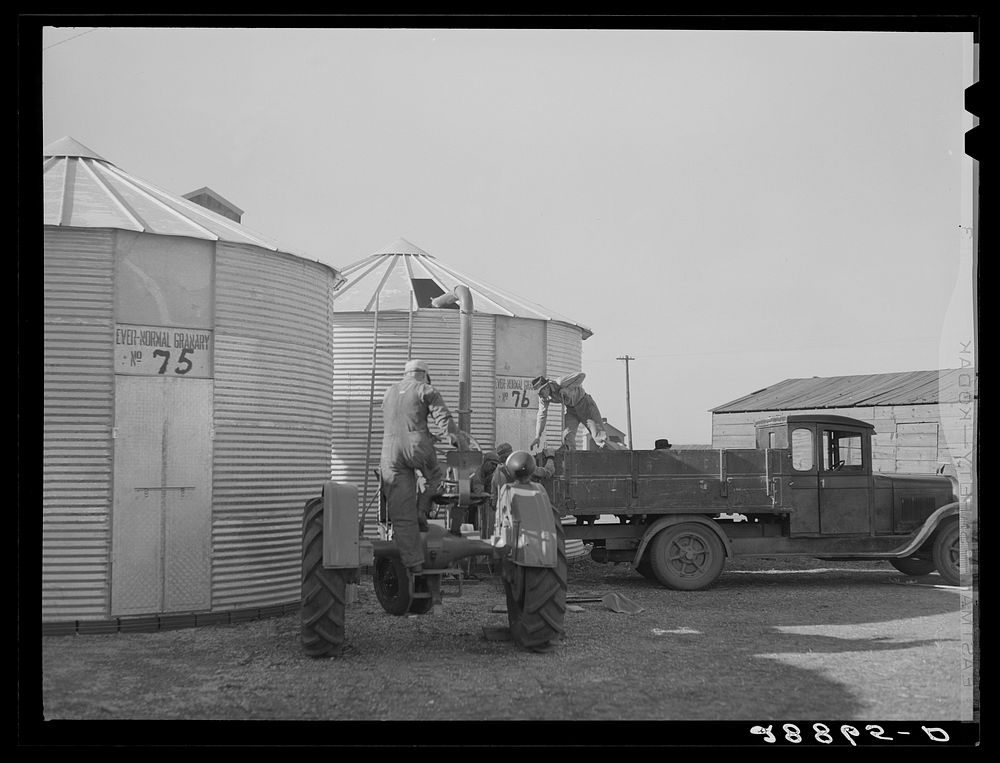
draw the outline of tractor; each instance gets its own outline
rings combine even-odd
[[[490,495],[473,492],[471,476],[482,465],[483,453],[475,448],[446,452],[447,474],[432,502],[449,513],[450,528],[430,523],[420,534],[424,553],[423,570],[414,575],[402,564],[395,540],[364,538],[364,518],[359,519],[358,486],[328,480],[322,487],[321,494],[305,502],[302,537],[301,638],[305,654],[315,658],[340,656],[344,643],[348,585],[357,583],[363,571],[371,574],[377,599],[385,611],[394,616],[435,614],[442,612],[442,576],[463,576],[458,562],[474,557],[488,557],[499,567],[505,591],[511,641],[529,651],[547,651],[562,634],[566,606],[567,566],[563,525],[542,485],[529,479],[534,467],[518,480],[500,487],[491,537],[475,539],[458,534],[460,519],[472,507],[486,514]],[[437,298],[435,307],[458,301],[461,308],[459,371],[459,429],[469,432],[472,299],[467,286],[458,285],[453,293]]]
[[[505,592],[511,641],[525,650],[547,652],[564,631],[563,624],[566,606],[567,570],[564,529],[543,487],[526,476],[500,487],[492,537],[487,540],[455,535],[456,515],[485,503],[490,496],[472,491],[467,469],[483,459],[481,451],[454,451],[447,453],[448,471],[434,502],[450,511],[451,529],[431,522],[420,534],[424,553],[423,571],[414,575],[403,566],[396,541],[364,538],[359,522],[357,486],[329,481],[323,485],[321,495],[306,502],[303,524],[301,615],[301,637],[304,650],[311,657],[339,657],[344,643],[348,585],[359,581],[362,571],[370,572],[378,601],[384,610],[394,616],[439,614],[443,611],[442,576],[463,576],[459,562],[473,557],[489,557],[499,568]]]

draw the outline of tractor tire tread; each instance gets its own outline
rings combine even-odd
[[[350,570],[323,568],[323,502],[321,497],[307,501],[303,521],[303,540],[300,623],[302,648],[309,657],[336,657],[342,654],[345,638],[346,584]]]

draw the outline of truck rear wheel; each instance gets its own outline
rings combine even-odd
[[[958,525],[957,521],[953,521],[939,529],[933,545],[932,553],[935,568],[949,585],[956,586],[961,584],[960,569],[960,542]]]
[[[711,528],[701,524],[690,522],[668,527],[656,535],[652,541],[648,552],[653,572],[660,583],[669,588],[679,590],[699,590],[710,586],[720,575],[724,565],[725,554],[722,542]]]
[[[373,577],[375,594],[383,609],[390,614],[397,616],[408,614],[424,614],[431,609],[433,602],[431,598],[414,598],[410,595],[407,569],[398,557],[382,557],[375,561]],[[424,578],[418,577],[415,583],[415,591],[427,591]]]
[[[890,559],[889,561],[892,566],[903,574],[910,576],[924,576],[933,572],[936,569],[934,560],[916,558],[912,557]]]
[[[356,574],[356,569],[327,569],[323,567],[323,498],[315,498],[306,503],[303,524],[301,603],[300,617],[302,646],[307,655],[314,658],[335,657],[342,655],[345,635],[346,585]]]
[[[564,533],[561,523],[557,521],[557,564],[555,568],[535,567],[524,567],[507,560],[503,561],[503,579],[506,597],[509,628],[512,639],[519,647],[532,651],[543,652],[549,650],[552,641],[561,637],[564,631],[568,569]]]

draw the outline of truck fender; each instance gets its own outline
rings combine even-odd
[[[926,520],[918,532],[903,546],[895,550],[891,555],[895,557],[907,557],[916,552],[937,530],[945,521],[952,517],[958,517],[960,502],[953,502],[936,509]]]
[[[699,514],[684,515],[680,514],[662,517],[654,522],[647,530],[643,536],[638,547],[632,563],[634,567],[639,564],[647,546],[658,533],[669,526],[685,523],[695,523],[703,525],[711,529],[719,538],[722,543],[727,557],[732,557],[732,548],[727,535],[716,522]]]

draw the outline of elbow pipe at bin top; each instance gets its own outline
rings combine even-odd
[[[431,303],[435,307],[444,307],[458,303],[460,310],[460,338],[458,423],[459,429],[467,433],[471,430],[471,324],[474,308],[471,290],[465,284],[457,284],[452,291],[434,298]]]

